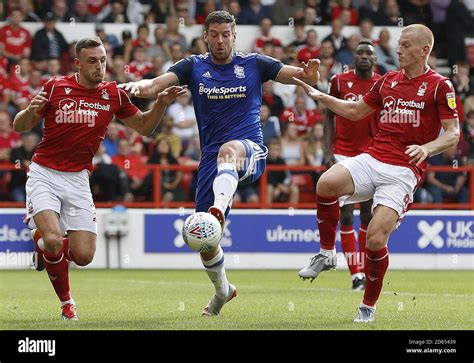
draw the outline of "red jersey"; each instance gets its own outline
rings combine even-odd
[[[43,88],[48,101],[38,113],[45,118],[43,138],[36,148],[32,161],[49,168],[65,172],[77,172],[85,169],[92,170],[92,159],[105,135],[108,126],[115,114],[118,119],[124,119],[134,115],[139,111],[131,102],[126,93],[122,89],[118,89],[116,82],[102,82],[96,89],[88,89],[78,84],[78,73],[67,77],[56,77],[47,82]]]
[[[433,70],[429,68],[425,73],[409,80],[406,76],[404,70],[389,72],[379,79],[369,92],[363,98],[364,102],[373,108],[382,109],[378,118],[378,126],[379,130],[367,152],[376,159],[385,163],[407,167],[411,169],[419,179],[427,164],[427,159],[418,167],[408,162],[412,159],[405,153],[407,146],[414,144],[421,145],[438,138],[441,128],[441,120],[458,118],[454,89],[450,81]]]
[[[363,152],[368,147],[376,133],[377,127],[377,117],[375,112],[361,120],[355,122],[335,114],[335,133],[333,145],[333,153],[351,157],[358,155]],[[335,75],[331,78],[329,88],[329,94],[335,98],[353,101],[357,101],[363,97],[372,87],[381,76],[375,72],[371,80],[365,80],[358,77],[354,71]]]
[[[0,28],[0,43],[4,44],[5,50],[6,51],[17,56],[23,56],[24,50],[31,47],[32,41],[31,36],[28,30],[19,26],[16,30],[9,24]]]

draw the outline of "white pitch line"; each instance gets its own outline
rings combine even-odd
[[[466,294],[433,293],[398,292],[392,291],[382,291],[382,294],[386,295],[405,296],[416,297],[416,296],[439,297],[462,298],[470,298],[474,299],[474,295]],[[92,279],[86,278],[85,281],[94,281],[115,282],[126,283],[141,284],[164,285],[176,285],[176,282],[155,280],[157,281],[133,279]],[[294,290],[316,291],[335,292],[351,292],[351,289],[331,288],[293,287]],[[238,285],[238,287],[249,289],[257,289],[259,290],[264,289],[268,291],[271,290],[279,291],[281,289],[273,288],[269,288],[264,286],[246,285]],[[186,282],[181,282],[178,284],[200,287],[208,287],[210,283]]]

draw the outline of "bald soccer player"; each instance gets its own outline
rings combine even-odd
[[[336,229],[340,216],[338,197],[346,197],[345,204],[362,202],[373,199],[372,217],[367,230],[367,249],[365,265],[366,283],[365,293],[354,322],[370,322],[375,320],[376,303],[382,290],[384,276],[389,264],[388,240],[392,231],[397,228],[413,200],[413,195],[430,156],[436,155],[456,145],[459,139],[459,123],[453,86],[449,80],[432,70],[427,63],[434,41],[433,35],[429,28],[416,23],[402,29],[397,52],[401,70],[389,72],[379,79],[365,96],[357,101],[345,101],[320,92],[302,82],[296,81],[305,88],[308,95],[342,117],[355,121],[361,120],[376,110],[382,109],[378,118],[379,129],[371,145],[360,155],[346,159],[332,166],[319,180],[316,188],[317,198],[317,218],[321,239],[321,251],[312,258],[310,264],[298,273],[302,279],[315,279],[319,273],[336,267],[335,254]],[[440,135],[441,127],[445,132]]]

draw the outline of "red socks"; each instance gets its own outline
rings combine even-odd
[[[358,241],[359,249],[359,268],[360,272],[364,272],[365,267],[366,243],[366,238],[368,226],[362,223],[359,229]]]
[[[322,249],[331,250],[335,249],[336,233],[337,224],[338,224],[340,216],[340,210],[338,201],[337,197],[323,197],[317,194],[317,219],[320,236],[320,244]]]
[[[353,226],[343,226],[341,225],[340,229],[342,250],[346,259],[351,275],[353,275],[360,272],[358,262],[356,247],[356,240],[354,231]]]
[[[51,282],[57,295],[62,302],[67,301],[71,299],[69,282],[68,271],[68,263],[63,252],[63,250],[56,256],[45,250],[43,252],[43,256],[45,263],[45,267]]]
[[[370,306],[375,306],[376,302],[378,299],[383,286],[383,279],[389,265],[389,256],[387,246],[379,250],[373,251],[367,249],[366,266],[365,264],[366,283],[363,304]]]

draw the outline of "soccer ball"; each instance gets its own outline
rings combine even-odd
[[[216,217],[209,213],[203,212],[198,212],[189,216],[184,223],[182,233],[183,239],[188,246],[192,249],[199,252],[207,252],[218,246],[222,236],[222,230],[220,222],[218,221]]]

